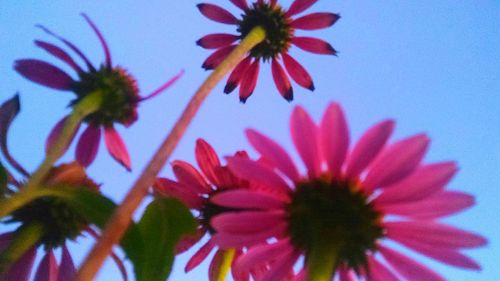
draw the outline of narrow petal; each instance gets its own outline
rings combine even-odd
[[[34,59],[22,59],[15,62],[14,69],[20,74],[29,80],[34,82],[54,89],[61,90],[71,90],[74,80],[67,74],[63,71],[57,67],[53,65],[43,61]]]
[[[207,183],[203,177],[198,171],[195,167],[188,163],[183,161],[178,160],[173,162],[173,171],[178,181],[183,184],[193,187],[193,189],[200,193],[208,193],[212,191],[211,187]]]
[[[331,176],[338,177],[341,175],[341,169],[347,154],[349,143],[349,135],[348,126],[344,116],[344,114],[340,105],[336,103],[331,103],[328,107],[321,122],[321,128],[322,154],[328,165]]]
[[[143,101],[151,98],[161,93],[167,89],[180,79],[183,75],[184,74],[184,70],[181,70],[181,71],[165,83],[157,89],[155,90],[151,93],[145,96],[140,98],[139,101]]]
[[[198,4],[197,6],[201,13],[208,18],[214,21],[226,24],[238,24],[239,20],[229,12],[226,10],[216,5],[203,3],[202,4]]]
[[[218,34],[210,34],[203,37],[197,41],[195,43],[202,47],[208,49],[216,49],[230,45],[235,41],[239,39],[240,37],[236,35],[220,33],[216,33]]]
[[[288,251],[279,256],[273,263],[271,267],[262,277],[259,281],[270,281],[281,280],[286,277],[289,272],[293,270],[293,266],[296,262],[299,257],[299,254],[292,251]]]
[[[283,97],[288,101],[292,101],[293,99],[293,89],[291,86],[289,79],[287,75],[280,64],[278,63],[276,59],[272,59],[272,73],[273,79],[278,90]]]
[[[97,27],[93,22],[86,14],[83,13],[81,14],[87,22],[91,27],[96,34],[101,44],[105,54],[105,57],[106,65],[109,67],[113,66],[112,65],[111,55],[109,49],[109,48],[103,36]]]
[[[196,252],[191,258],[188,262],[185,267],[185,272],[189,272],[190,271],[196,267],[208,256],[215,246],[215,244],[212,239],[211,239]]]
[[[299,173],[293,161],[287,152],[277,143],[271,139],[260,133],[256,131],[248,128],[245,132],[248,140],[254,149],[261,154],[261,156],[265,158],[269,161],[280,171],[284,174],[290,179],[295,182],[299,181],[300,177]]]
[[[370,166],[368,173],[364,181],[364,187],[369,190],[373,190],[374,188],[386,186],[394,183],[404,178],[413,172],[423,158],[427,150],[429,142],[429,138],[425,135],[421,134],[396,142],[390,146],[377,157]]]
[[[313,13],[296,19],[291,22],[291,26],[296,29],[309,30],[314,30],[326,28],[333,25],[340,17],[338,14],[330,13]]]
[[[260,65],[259,60],[255,60],[252,64],[251,63],[245,72],[245,73],[241,81],[241,83],[239,93],[240,102],[245,103],[249,96],[251,96],[256,86],[259,72]]]
[[[340,281],[356,281],[356,277],[354,272],[343,266],[338,270],[339,280]]]
[[[234,208],[257,209],[278,209],[284,207],[285,202],[284,202],[275,196],[267,193],[253,191],[249,190],[240,189],[236,190],[230,190],[218,193],[209,199],[211,202],[225,207]]]
[[[249,8],[246,0],[230,0],[234,5],[243,10],[247,10]]]
[[[231,46],[224,47],[219,49],[214,52],[203,62],[202,67],[206,70],[210,70],[214,69],[232,52],[236,46],[237,45],[229,45]]]
[[[196,209],[200,208],[203,204],[203,200],[188,186],[165,178],[157,178],[153,186],[154,190],[160,193],[161,195],[169,197],[173,197],[179,200],[189,207],[189,208]]]
[[[310,75],[305,68],[292,57],[285,53],[281,54],[286,69],[288,73],[296,83],[303,87],[312,91],[314,91],[315,87],[312,79]]]
[[[37,281],[57,281],[58,275],[58,267],[57,262],[53,253],[50,249],[45,255],[39,265],[34,279]]]
[[[247,253],[242,256],[236,262],[236,268],[240,271],[248,271],[264,263],[264,264],[275,259],[283,253],[287,251],[290,252],[292,248],[290,244],[288,239],[283,239],[275,243],[269,244],[258,245],[249,249]]]
[[[252,57],[248,56],[240,62],[238,64],[231,73],[228,79],[224,89],[224,93],[228,94],[232,92],[240,83],[243,77],[243,76],[250,65]]]
[[[298,14],[308,9],[309,8],[319,0],[295,0],[291,5],[286,13],[286,15],[290,17],[296,14]]]
[[[58,275],[57,281],[73,281],[76,273],[76,270],[71,256],[66,246],[62,246],[62,257]]]
[[[292,43],[293,44],[302,49],[309,52],[317,54],[333,55],[337,55],[337,51],[327,42],[317,38],[309,37],[293,37],[291,41]]]
[[[388,120],[377,124],[366,131],[361,138],[356,144],[350,154],[347,160],[346,176],[349,178],[357,178],[362,171],[366,168],[382,149],[390,136],[394,128],[394,121]]]
[[[280,237],[284,235],[287,229],[287,224],[283,222],[272,226],[260,232],[256,232],[248,234],[241,234],[217,233],[212,237],[220,247],[225,249],[245,247],[249,247],[258,244],[262,244],[268,239],[272,237]]]
[[[118,133],[113,127],[108,127],[110,128],[105,128],[104,132],[105,138],[105,142],[108,150],[111,156],[122,165],[129,171],[131,171],[131,163],[129,155],[126,147],[122,139]]]
[[[308,170],[309,177],[314,178],[318,177],[322,174],[321,167],[321,161],[318,135],[319,131],[318,128],[309,115],[301,106],[296,106],[292,113],[290,124],[291,133],[293,142],[300,156]]]
[[[221,166],[220,160],[212,146],[204,140],[200,138],[196,142],[195,154],[198,165],[203,173],[209,181],[219,187],[219,180],[217,174],[217,168]]]
[[[199,227],[194,235],[184,235],[179,241],[176,246],[175,251],[176,249],[176,254],[180,254],[183,253],[188,250],[195,244],[205,235],[206,231],[203,227]]]
[[[286,220],[286,216],[284,211],[244,211],[240,212],[227,212],[221,215],[216,216],[210,220],[210,225],[219,232],[226,234],[241,234],[243,235],[256,234],[267,231],[272,227]]]
[[[96,157],[99,147],[101,135],[101,131],[100,127],[97,127],[93,125],[89,125],[84,131],[81,136],[78,142],[76,149],[76,159],[81,166],[87,167],[93,162]]]
[[[212,258],[212,259],[209,266],[209,281],[219,281],[219,269],[221,265],[221,262],[223,262],[225,252],[226,251],[218,249]]]
[[[22,281],[29,281],[30,277],[32,271],[36,256],[37,249],[34,247],[30,249],[24,254],[21,258],[11,265],[7,272],[6,272],[2,276],[4,279],[1,280],[11,281],[9,280]]]
[[[35,44],[49,53],[63,61],[71,67],[78,73],[84,72],[83,71],[76,63],[64,50],[53,44],[44,41],[36,40],[35,39]]]
[[[370,281],[399,281],[399,278],[393,273],[384,265],[376,260],[376,259],[370,256],[368,258],[368,264]]]
[[[56,124],[51,131],[48,136],[45,144],[45,152],[48,153],[48,152],[54,145],[58,139],[61,133],[68,116],[67,116],[56,123]],[[80,124],[79,123],[77,127],[68,141],[67,145],[63,153],[67,150],[69,146],[72,142],[80,126]]]

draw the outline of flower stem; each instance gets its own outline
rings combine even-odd
[[[221,281],[225,281],[227,275],[230,270],[235,254],[235,249],[227,249],[229,250],[224,250],[222,253],[222,257],[219,263],[215,274],[216,274],[215,278],[212,280]]]
[[[22,226],[15,232],[7,247],[3,249],[0,258],[0,275],[7,270],[12,264],[18,260],[37,243],[42,236],[44,230],[41,224],[34,223],[28,225]]]
[[[147,193],[149,188],[153,183],[155,178],[170,156],[176,146],[180,140],[205,99],[211,91],[226,74],[233,69],[250,50],[265,39],[265,30],[258,26],[253,29],[216,69],[207,78],[194,95],[184,110],[182,114],[141,175],[134,184],[119,207],[111,217],[100,238],[84,261],[78,273],[77,277],[77,281],[92,280],[108,255],[109,255],[114,245],[118,243],[124,234],[132,218],[133,214]]]
[[[338,251],[335,250],[339,247],[332,243],[331,239],[328,239],[328,237],[321,237],[324,239],[314,239],[315,244],[312,248],[308,253],[307,258],[307,281],[331,281],[334,276],[336,267],[338,263]]]

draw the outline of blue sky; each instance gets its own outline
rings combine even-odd
[[[251,149],[244,137],[243,130],[250,127],[263,132],[293,151],[288,128],[290,113],[295,105],[303,105],[317,121],[329,102],[336,101],[342,104],[350,126],[352,139],[356,140],[365,129],[379,120],[391,118],[398,120],[394,140],[420,132],[426,132],[433,140],[425,161],[457,160],[461,169],[448,188],[475,194],[478,203],[474,208],[444,221],[483,234],[490,240],[488,247],[467,252],[484,266],[480,273],[452,268],[420,258],[450,280],[472,280],[491,281],[500,279],[498,264],[500,256],[500,206],[499,202],[500,164],[500,48],[500,6],[498,1],[479,0],[475,1],[334,1],[322,0],[309,11],[328,11],[340,13],[342,17],[331,29],[306,33],[327,40],[340,52],[338,57],[315,56],[292,47],[291,52],[309,71],[315,80],[316,91],[312,93],[295,86],[295,100],[291,104],[282,99],[275,88],[267,64],[262,67],[257,88],[245,105],[240,104],[236,94],[222,95],[222,82],[208,98],[172,158],[194,162],[194,141],[201,136],[210,142],[222,156],[240,149]],[[27,81],[12,70],[13,60],[21,58],[38,58],[56,62],[33,44],[34,39],[51,39],[33,25],[40,23],[61,34],[81,48],[96,65],[103,61],[103,53],[95,36],[78,13],[85,12],[96,22],[109,44],[115,63],[125,67],[137,78],[142,93],[147,94],[183,68],[186,72],[184,77],[166,93],[142,104],[139,109],[140,120],[130,128],[118,128],[128,146],[132,158],[133,172],[129,173],[113,162],[101,143],[101,153],[89,172],[97,181],[103,183],[102,191],[116,200],[120,200],[177,118],[190,97],[209,73],[199,67],[209,52],[196,46],[194,42],[206,33],[233,32],[233,27],[214,23],[201,16],[195,6],[196,1],[96,1],[0,1],[0,95],[2,102],[19,90],[23,109],[12,128],[9,140],[12,154],[30,170],[34,170],[42,158],[44,141],[50,129],[69,110],[65,107],[71,98],[71,93],[55,91]],[[182,270],[190,254],[178,257],[171,280],[206,280],[207,263],[185,276]],[[119,280],[116,268],[109,261],[97,280]],[[91,243],[91,239],[81,239],[72,248],[80,261]],[[227,0],[211,0],[234,12],[238,11]],[[171,169],[167,166],[160,175],[171,176]],[[74,146],[64,159],[72,160]],[[287,7],[292,0],[278,1]]]

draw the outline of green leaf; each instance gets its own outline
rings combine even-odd
[[[175,246],[181,237],[186,234],[194,234],[196,227],[196,222],[188,209],[181,203],[175,199],[165,198],[155,200],[148,205],[145,212],[138,225],[143,238],[144,246],[142,254],[140,258],[136,260],[132,260],[134,264],[134,269],[137,281],[162,281],[167,279],[170,274],[175,254]]]

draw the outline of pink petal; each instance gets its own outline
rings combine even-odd
[[[362,171],[366,168],[382,149],[392,132],[395,124],[391,119],[377,124],[366,131],[359,141],[356,143],[347,160],[346,176],[349,178],[357,178]]]
[[[71,67],[77,72],[79,73],[83,72],[83,71],[69,55],[62,49],[57,46],[45,41],[35,40],[35,44],[49,53],[63,61]]]
[[[260,209],[278,209],[284,207],[285,202],[275,197],[270,194],[248,190],[239,189],[237,190],[230,190],[218,193],[214,196],[210,198],[210,202],[223,206],[233,208]]]
[[[219,273],[219,269],[223,260],[224,254],[225,252],[226,251],[218,249],[220,250],[217,250],[212,259],[209,266],[209,281],[219,281],[218,277]]]
[[[203,3],[202,4],[198,4],[197,6],[201,13],[208,18],[214,21],[226,24],[238,24],[239,20],[226,10],[216,5]]]
[[[333,25],[340,17],[338,14],[328,13],[313,13],[296,19],[291,22],[291,26],[296,29],[309,30],[314,30],[326,28]]]
[[[343,266],[338,270],[339,280],[340,281],[356,281],[356,278],[355,273],[344,266]]]
[[[105,141],[108,150],[112,157],[122,165],[129,171],[131,171],[131,163],[129,155],[126,147],[123,141],[116,130],[112,126],[104,129]]]
[[[256,182],[271,188],[279,192],[286,193],[290,192],[290,188],[286,182],[278,175],[274,171],[267,167],[254,161],[248,159],[244,159],[236,157],[227,157],[228,165],[229,169],[237,176],[252,182]]]
[[[233,51],[236,46],[237,45],[232,45],[218,49],[214,52],[203,62],[202,66],[205,70],[209,70],[214,69]]]
[[[207,183],[203,177],[198,171],[195,167],[188,163],[183,161],[178,160],[173,162],[173,171],[178,181],[183,184],[194,188],[192,189],[200,193],[208,193],[212,191],[211,187]]]
[[[185,267],[185,272],[189,272],[190,271],[199,265],[210,253],[215,246],[215,244],[213,240],[209,240],[206,244],[201,247],[191,258],[188,262]]]
[[[53,65],[43,61],[34,59],[22,59],[15,61],[14,67],[17,72],[26,78],[34,82],[54,89],[61,90],[71,90],[73,85],[74,81],[71,77],[59,68]]]
[[[369,190],[373,190],[374,188],[386,186],[394,183],[408,176],[419,164],[423,158],[427,150],[429,142],[429,138],[425,135],[421,134],[402,140],[391,145],[376,158],[370,166],[368,173],[364,181],[364,187]]]
[[[420,200],[442,190],[446,184],[450,181],[457,171],[458,168],[455,162],[442,162],[440,163],[430,164],[419,167],[410,175],[401,181],[384,189],[379,197],[375,199],[376,204],[389,204],[409,201],[410,202]]]
[[[200,138],[196,142],[195,154],[198,165],[203,173],[208,179],[209,181],[219,187],[219,180],[217,174],[217,168],[221,166],[220,161],[215,151],[209,143],[204,140]]]
[[[246,0],[230,0],[234,5],[243,10],[247,10],[248,9],[248,5]]]
[[[437,248],[453,249],[458,248],[473,248],[483,246],[488,243],[486,239],[479,235],[449,226],[431,221],[406,221],[402,222],[388,222],[384,223],[388,238],[401,237],[414,240]]]
[[[241,212],[226,212],[211,219],[210,224],[217,232],[228,234],[241,234],[245,235],[255,233],[255,234],[266,231],[270,228],[284,221],[286,217],[284,211],[243,211]]]
[[[109,67],[113,66],[112,65],[111,57],[109,49],[107,44],[104,38],[99,30],[96,26],[86,14],[83,13],[81,14],[87,22],[91,27],[96,34],[103,48],[105,55],[106,65]]]
[[[288,154],[280,145],[271,139],[260,133],[256,131],[248,128],[245,132],[248,140],[254,149],[258,152],[265,158],[272,163],[272,165],[282,172],[290,179],[295,182],[299,181],[300,176],[298,171],[290,156]]]
[[[305,68],[292,57],[285,53],[281,54],[286,69],[288,73],[297,84],[314,92],[315,87],[312,79],[310,75]]]
[[[290,17],[294,15],[302,12],[308,9],[309,8],[319,0],[295,0],[291,5],[286,13],[287,16]]]
[[[36,247],[32,247],[34,248],[29,249],[25,254],[21,256],[21,258],[11,265],[7,272],[3,273],[5,274],[0,277],[6,278],[1,280],[10,281],[29,281],[31,273],[36,256],[36,251],[37,253]]]
[[[216,49],[230,45],[235,41],[239,39],[240,37],[236,35],[228,34],[219,33],[215,34],[210,34],[203,37],[195,43],[204,48],[211,49]]]
[[[287,251],[289,252],[285,252],[274,261],[270,268],[262,277],[259,281],[268,281],[283,280],[284,276],[285,278],[289,272],[293,270],[293,267],[299,257],[299,254],[292,251]]]
[[[371,256],[369,256],[368,259],[368,265],[369,271],[370,281],[399,281],[399,278],[396,276],[384,265]]]
[[[319,131],[318,128],[306,111],[302,107],[298,106],[293,110],[290,122],[291,133],[293,142],[300,156],[308,170],[309,177],[313,178],[321,176],[321,159],[318,135]]]
[[[259,232],[255,232],[248,234],[237,234],[223,233],[219,232],[214,235],[213,238],[220,247],[225,249],[234,248],[247,247],[263,243],[268,239],[272,237],[279,237],[283,235],[286,231],[287,227],[287,223],[279,223],[263,231]]]
[[[188,186],[165,178],[157,178],[153,186],[154,190],[165,196],[169,197],[173,197],[179,200],[183,203],[190,208],[195,209],[201,208],[203,204],[203,200]]]
[[[252,57],[248,56],[240,62],[238,64],[231,73],[228,79],[224,89],[224,93],[228,94],[232,92],[240,83],[250,64]]]
[[[278,257],[284,252],[291,252],[293,249],[289,243],[289,239],[283,239],[275,243],[259,245],[255,246],[250,249],[236,261],[236,268],[240,271],[248,271],[255,268],[261,264],[264,264],[276,259]]]
[[[93,162],[96,157],[99,147],[101,135],[101,131],[100,127],[97,127],[93,125],[89,124],[82,134],[78,142],[76,150],[76,159],[81,166],[87,167]]]
[[[331,103],[328,107],[322,119],[320,132],[321,136],[323,155],[328,165],[331,176],[338,177],[341,175],[341,169],[347,154],[349,143],[349,135],[348,126],[344,116],[344,114],[340,105],[336,103]]]
[[[278,60],[274,59],[272,61],[272,76],[278,90],[283,97],[288,101],[292,101],[293,99],[293,90],[287,75],[281,66],[277,61]]]
[[[45,255],[40,264],[38,267],[35,277],[35,281],[57,281],[58,273],[58,266],[54,255],[51,249]]]
[[[73,281],[75,277],[76,271],[72,258],[66,246],[62,246],[62,257],[58,275],[57,281]]]
[[[188,250],[199,241],[206,234],[206,230],[204,228],[200,227],[198,227],[194,235],[184,235],[179,241],[176,246],[175,251],[176,249],[176,254],[180,254],[183,253]]]
[[[170,79],[157,89],[155,90],[151,93],[145,96],[140,98],[139,101],[143,101],[151,98],[161,93],[170,87],[182,77],[184,73],[184,70],[181,70],[180,72]]]
[[[319,54],[332,55],[336,55],[337,51],[327,42],[317,38],[307,37],[293,37],[291,41],[292,43],[301,49],[312,53]]]
[[[239,94],[240,102],[245,103],[249,96],[251,96],[256,86],[260,66],[259,61],[260,60],[255,60],[246,70],[244,75],[241,81]]]

